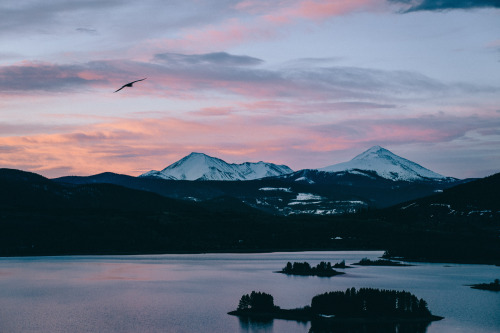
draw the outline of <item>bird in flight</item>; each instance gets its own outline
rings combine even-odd
[[[134,83],[145,80],[148,78],[144,78],[142,79],[138,79],[140,80],[133,81],[124,85],[115,91],[113,92],[115,93],[121,90],[126,87],[132,87]]]

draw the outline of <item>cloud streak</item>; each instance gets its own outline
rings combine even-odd
[[[68,91],[95,84],[101,84],[106,82],[103,75],[90,75],[91,70],[89,66],[73,65],[60,65],[47,63],[25,62],[24,63],[8,66],[4,66],[0,67],[0,93],[5,93],[29,91],[39,91],[43,92],[52,91]]]
[[[479,8],[500,8],[500,2],[497,0],[387,0],[390,2],[404,4],[410,7],[403,11],[407,13],[418,11],[439,11],[461,9],[465,10]]]
[[[382,70],[356,67],[334,66],[308,66],[306,62],[299,66],[288,66],[281,68],[261,68],[263,60],[245,55],[234,55],[224,52],[195,54],[162,53],[155,55],[152,62],[122,61],[95,61],[83,64],[65,65],[27,62],[10,66],[0,66],[0,93],[5,95],[20,93],[41,94],[45,92],[72,91],[82,93],[90,93],[98,89],[112,90],[121,84],[139,76],[148,77],[148,83],[140,88],[143,93],[160,96],[172,96],[189,92],[194,98],[206,91],[242,96],[246,98],[276,98],[280,99],[325,101],[333,99],[349,103],[357,102],[384,105],[394,104],[395,101],[408,101],[417,99],[444,98],[466,93],[484,94],[497,94],[499,88],[462,83],[446,83],[415,72]]]
[[[231,66],[252,66],[262,64],[264,60],[244,55],[234,55],[224,52],[212,52],[214,53],[198,54],[194,54],[186,55],[188,54],[168,53],[158,54],[154,56],[154,60],[171,65],[180,65],[184,66],[199,65]]]

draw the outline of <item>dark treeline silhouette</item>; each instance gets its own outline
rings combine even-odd
[[[412,294],[405,291],[383,290],[368,288],[362,288],[358,290],[351,288],[344,292],[340,291],[330,292],[313,297],[311,304],[312,313],[320,314],[333,315],[343,317],[371,317],[375,316],[390,317],[429,317],[431,314],[427,307],[426,301],[418,298]]]
[[[375,260],[371,260],[367,258],[362,258],[358,263],[354,263],[354,265],[367,266],[411,266],[411,265],[384,259]]]
[[[500,291],[500,279],[495,279],[494,282],[489,283],[475,284],[471,286],[471,288],[476,289],[494,291]]]
[[[345,260],[342,260],[342,261],[333,265],[333,268],[350,268],[350,266],[346,265]]]
[[[252,293],[244,295],[240,299],[237,310],[229,312],[228,314],[259,321],[260,320],[281,319],[301,321],[311,321],[313,326],[317,328],[324,327],[328,332],[332,326],[347,325],[352,328],[357,325],[388,324],[402,323],[407,324],[427,323],[444,318],[432,315],[427,306],[427,302],[406,291],[384,290],[369,288],[362,288],[358,290],[351,288],[344,292],[337,291],[321,294],[313,297],[310,305],[294,309],[282,309],[274,303],[274,299],[272,295],[261,292],[252,291]]]
[[[313,268],[308,262],[293,262],[295,263],[288,262],[286,266],[279,272],[289,275],[298,275],[313,276],[328,277],[341,274],[345,274],[344,273],[333,270],[331,262],[321,262]]]

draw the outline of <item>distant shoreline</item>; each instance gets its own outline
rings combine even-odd
[[[291,249],[290,248],[284,249],[279,248],[277,249],[270,248],[268,249],[236,249],[201,251],[187,251],[183,250],[177,251],[173,250],[163,251],[120,251],[78,252],[56,253],[27,253],[1,254],[0,258],[27,257],[82,256],[92,256],[147,255],[191,254],[260,254],[282,252],[338,252],[342,251],[355,252],[359,251],[378,252],[384,252],[384,250],[378,249],[373,249],[359,248],[355,249],[351,248],[346,249],[344,248],[327,249],[321,248]],[[421,257],[417,258],[395,257],[388,256],[383,258],[410,262],[433,263],[467,264],[484,265],[493,265],[500,266],[500,262],[497,261],[444,259],[426,258]]]
[[[358,263],[354,263],[351,265],[362,266],[380,266],[399,267],[403,267],[414,266],[414,265],[402,263],[398,261],[387,260],[387,259],[372,260],[365,258],[361,259]]]
[[[472,289],[485,290],[489,291],[500,292],[500,280],[498,279],[497,278],[494,282],[488,283],[484,283],[469,285]]]
[[[292,276],[308,276],[325,277],[331,277],[345,274],[344,272],[326,273],[322,274],[312,273],[289,273],[282,271],[274,271],[274,273],[278,273],[287,275]]]

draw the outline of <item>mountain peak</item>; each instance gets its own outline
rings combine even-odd
[[[288,166],[262,162],[255,163],[247,162],[240,164],[230,164],[218,158],[212,157],[203,153],[193,152],[183,158],[160,171],[153,170],[142,175],[139,177],[153,177],[165,179],[184,180],[250,180],[273,176],[278,176],[293,172]]]
[[[190,154],[185,157],[211,157],[203,153],[195,152],[191,152]]]
[[[356,159],[372,158],[376,156],[386,156],[390,155],[397,156],[393,154],[393,153],[386,149],[380,146],[376,145],[377,146],[374,146],[362,153],[353,158],[353,160]]]
[[[388,151],[388,150],[378,145],[374,145],[376,146],[373,146],[366,151],[367,152],[373,152],[384,151]]]
[[[356,169],[375,172],[380,176],[387,179],[396,180],[414,181],[429,180],[438,180],[447,179],[445,177],[421,166],[421,165],[403,158],[380,146],[376,145],[355,157],[351,161],[332,165],[318,170],[322,171],[333,172],[347,171]]]

